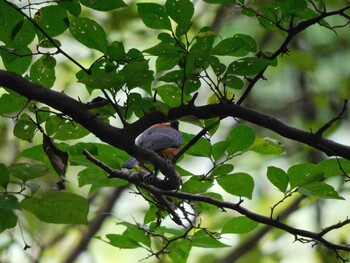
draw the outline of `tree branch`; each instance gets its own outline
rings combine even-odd
[[[215,117],[223,118],[228,117],[239,118],[273,131],[286,138],[306,144],[319,150],[330,156],[339,156],[350,160],[350,147],[345,145],[340,144],[314,133],[301,130],[285,124],[276,118],[230,102],[224,102],[202,106],[185,105],[169,109],[168,117],[157,111],[153,111],[148,113],[142,118],[134,123],[127,126],[124,130],[116,128],[100,120],[87,109],[86,105],[64,94],[41,86],[37,84],[32,83],[16,73],[0,70],[0,85],[10,89],[29,99],[41,102],[66,114],[97,136],[98,138],[107,143],[123,150],[134,156],[144,160],[148,160],[160,169],[165,176],[172,170],[173,166],[160,157],[154,152],[137,147],[134,143],[134,139],[138,134],[134,130],[141,132],[149,126],[158,122],[162,122],[168,119],[173,120],[190,115],[198,117],[200,119],[207,119]]]
[[[253,212],[241,206],[242,202],[234,203],[219,200],[211,197],[177,191],[165,191],[143,182],[139,180],[138,173],[127,172],[116,170],[108,166],[97,159],[88,152],[84,151],[85,156],[92,162],[110,174],[110,176],[126,180],[148,191],[153,194],[176,197],[184,200],[208,203],[218,207],[233,210],[255,221],[287,232],[295,236],[297,241],[298,240],[310,239],[318,244],[322,244],[329,249],[336,251],[340,250],[345,251],[350,251],[350,246],[335,244],[323,238],[322,231],[318,233],[313,232],[293,227],[286,224],[278,220],[271,219],[270,217],[264,216]],[[328,232],[334,228],[330,227],[323,231]],[[338,224],[342,226],[342,223]]]

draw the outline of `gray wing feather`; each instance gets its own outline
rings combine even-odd
[[[182,137],[180,132],[172,128],[153,128],[151,127],[138,137],[136,141],[136,144],[141,147],[152,150],[158,150],[171,147],[178,147],[181,145],[182,141]]]

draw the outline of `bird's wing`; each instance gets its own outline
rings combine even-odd
[[[141,147],[152,150],[156,151],[157,150],[173,147],[178,147],[181,145],[182,141],[182,137],[180,132],[175,129],[168,127],[170,128],[154,128],[152,127],[148,129],[137,138],[136,144]]]

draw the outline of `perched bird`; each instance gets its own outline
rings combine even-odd
[[[179,151],[182,143],[182,138],[181,134],[178,130],[178,120],[173,122],[156,124],[145,130],[142,134],[138,136],[135,142],[136,145],[146,149],[152,150],[159,154],[162,157],[166,159],[172,160]],[[132,157],[124,163],[123,168],[132,169],[138,162],[137,158]]]

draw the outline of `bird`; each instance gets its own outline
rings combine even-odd
[[[147,129],[136,138],[135,143],[138,146],[150,150],[155,151],[159,155],[164,158],[169,160],[173,160],[176,154],[180,151],[180,147],[182,143],[182,136],[178,129],[179,123],[178,121],[174,121],[170,122],[164,123],[159,123],[152,126]],[[131,169],[135,167],[138,161],[135,157],[132,157],[123,164],[122,168]]]

